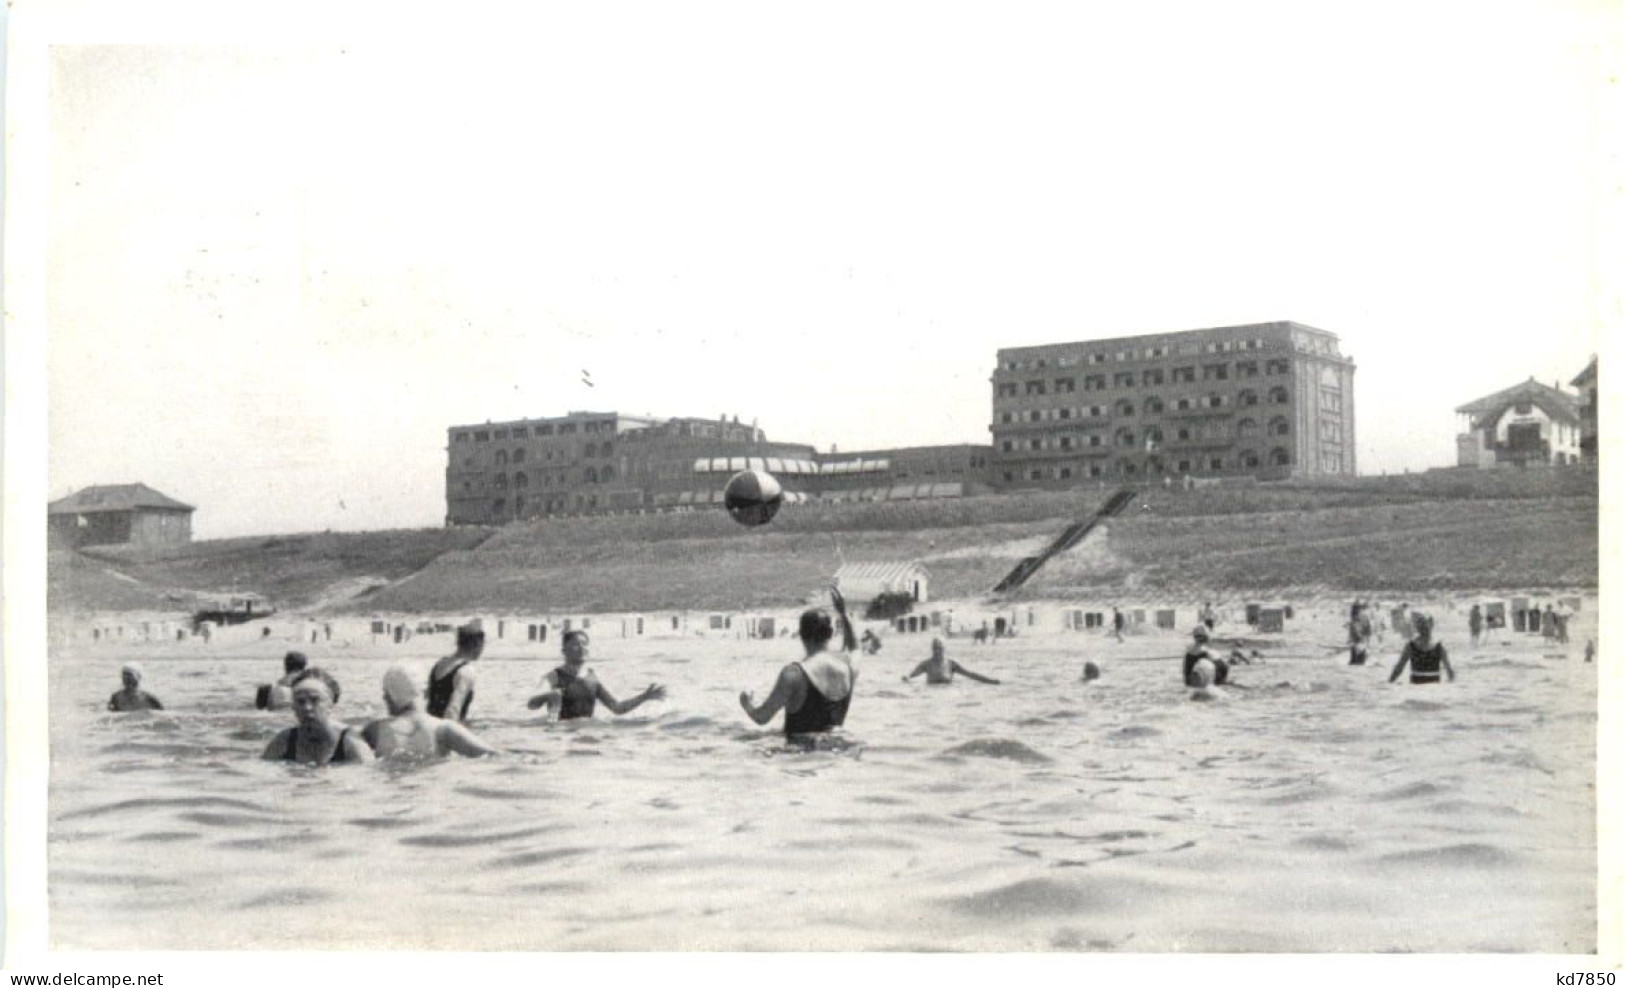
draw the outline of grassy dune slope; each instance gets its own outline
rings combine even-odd
[[[448,551],[471,549],[490,536],[490,528],[461,528],[268,536],[197,542],[176,546],[141,548],[129,546],[97,547],[75,553],[52,553],[50,606],[118,610],[146,606],[108,597],[102,592],[103,582],[90,580],[87,575],[107,568],[135,579],[144,587],[161,595],[210,594],[233,590],[260,592],[281,607],[306,607],[321,601],[336,585],[363,581],[390,582],[410,575]],[[58,557],[75,561],[58,566]]]
[[[939,599],[982,596],[1023,557],[1040,552],[1070,521],[1090,516],[1112,492],[1101,490],[922,502],[789,507],[769,526],[745,529],[720,513],[541,520],[492,529],[453,529],[232,539],[157,550],[105,549],[89,559],[69,553],[52,555],[52,606],[128,609],[149,606],[175,590],[256,590],[286,608],[364,612],[434,612],[547,608],[562,611],[746,608],[792,605],[830,577],[840,562],[922,560],[933,574],[932,594]],[[1017,596],[1062,597],[1106,589],[1311,590],[1594,587],[1597,581],[1597,491],[1593,471],[1428,474],[1181,491],[1152,488],[1078,547],[1052,560]],[[136,579],[136,584],[101,572],[104,566]]]

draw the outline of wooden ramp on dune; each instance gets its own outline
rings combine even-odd
[[[995,594],[1018,589],[1052,557],[1081,543],[1101,520],[1117,515],[1135,499],[1137,491],[1131,488],[1117,490],[1092,517],[1072,523],[1040,554],[1023,558],[994,588]]]

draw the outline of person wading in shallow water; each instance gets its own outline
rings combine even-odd
[[[457,647],[453,655],[441,658],[431,670],[428,682],[426,711],[431,716],[466,722],[474,695],[475,677],[469,666],[480,658],[484,648],[485,636],[483,629],[474,624],[468,624],[458,628],[456,636]]]
[[[952,683],[955,673],[976,681],[995,685],[999,684],[999,680],[985,677],[965,668],[955,661],[947,659],[943,639],[934,637],[931,647],[931,657],[919,663],[911,673],[902,677],[905,683],[922,674],[926,675],[928,684],[937,685]]]
[[[1351,609],[1348,625],[1350,656],[1349,665],[1365,665],[1368,657],[1369,645],[1372,634],[1372,625],[1363,602],[1355,601]]]
[[[815,743],[817,738],[844,724],[857,676],[849,657],[857,647],[857,640],[848,617],[844,599],[837,588],[830,587],[831,602],[842,631],[843,652],[833,654],[828,647],[834,636],[834,621],[829,613],[821,608],[806,610],[799,619],[798,635],[805,651],[805,659],[782,667],[769,696],[759,705],[755,704],[751,691],[740,692],[739,701],[746,714],[758,725],[766,725],[781,708],[785,711],[784,727],[787,740],[805,745]]]
[[[1415,636],[1405,645],[1389,679],[1390,684],[1398,679],[1408,664],[1410,668],[1410,683],[1415,684],[1439,684],[1441,669],[1453,683],[1455,676],[1443,644],[1432,640],[1433,618],[1416,612],[1412,617]]]
[[[361,733],[332,718],[332,708],[339,698],[340,686],[333,677],[318,667],[310,667],[295,678],[292,688],[292,707],[298,725],[279,732],[265,748],[262,757],[267,760],[277,760],[319,765],[373,762],[373,750],[362,740]]]
[[[652,684],[639,694],[625,701],[618,701],[599,681],[593,671],[586,669],[589,641],[586,631],[574,630],[565,633],[560,641],[565,663],[546,674],[542,686],[544,691],[532,697],[527,704],[531,710],[546,708],[549,712],[556,711],[559,721],[592,717],[597,703],[602,702],[606,708],[618,715],[629,713],[646,702],[664,699],[666,691],[661,684]]]
[[[284,675],[275,683],[260,686],[256,693],[256,708],[263,710],[286,710],[291,704],[291,685],[294,679],[308,667],[308,658],[300,651],[288,651],[284,658]]]
[[[495,754],[496,750],[459,723],[432,716],[420,709],[420,700],[413,680],[403,668],[391,667],[383,679],[383,698],[390,717],[370,722],[362,731],[363,738],[380,757],[403,757],[434,758],[456,753],[468,756]]]
[[[163,706],[157,697],[140,689],[140,683],[143,677],[143,670],[139,664],[133,662],[123,665],[121,672],[122,689],[111,695],[107,705],[108,710],[116,712],[130,712],[148,710],[164,710]]]

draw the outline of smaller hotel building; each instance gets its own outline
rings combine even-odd
[[[1337,335],[1291,321],[1001,349],[992,378],[992,484],[998,489],[1062,489],[1090,482],[1255,476],[1262,479],[1357,473],[1353,359],[1340,353]]]

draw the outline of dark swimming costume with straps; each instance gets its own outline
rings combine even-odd
[[[350,759],[344,743],[349,732],[349,728],[345,728],[340,734],[329,764],[346,762]],[[282,759],[286,761],[298,761],[297,750],[297,728],[289,732]]]
[[[452,666],[444,676],[436,678],[431,670],[427,693],[426,711],[432,716],[444,718],[454,690],[456,673],[473,660],[465,660]],[[460,721],[465,720],[474,695],[472,687],[466,695],[461,709],[455,717]]]
[[[597,696],[595,685],[584,677],[577,676],[561,665],[554,670],[557,688],[561,695],[559,719],[564,720],[593,717]]]
[[[1442,642],[1437,642],[1425,649],[1420,647],[1413,641],[1406,644],[1404,651],[1410,660],[1410,682],[1414,684],[1430,684],[1439,683],[1442,669],[1442,661],[1445,655],[1445,650]]]
[[[843,724],[852,696],[851,690],[839,700],[831,700],[820,691],[801,663],[794,663],[799,667],[806,682],[806,693],[800,708],[794,712],[786,711],[785,722],[785,734],[791,735],[823,732]]]

